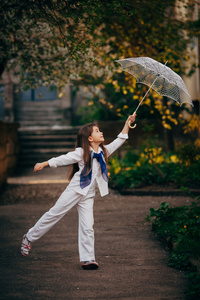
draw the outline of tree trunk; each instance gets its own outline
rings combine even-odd
[[[1,60],[0,65],[0,78],[1,78],[4,71],[6,67],[7,61],[7,60],[5,57]]]
[[[168,152],[169,151],[174,151],[175,145],[174,145],[173,130],[169,130],[164,128],[164,132],[165,144]]]

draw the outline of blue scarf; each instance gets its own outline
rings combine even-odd
[[[100,163],[102,176],[105,181],[107,182],[108,180],[107,172],[107,168],[103,152],[102,150],[99,154],[98,152],[98,154],[91,151],[91,153],[89,163],[89,171],[87,175],[86,176],[87,170],[87,165],[85,164],[84,168],[81,173],[80,176],[80,186],[82,189],[89,185],[91,183],[92,173],[92,159],[95,158],[96,158],[99,163]],[[92,154],[93,152],[93,156]]]

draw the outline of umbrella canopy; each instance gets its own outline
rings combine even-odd
[[[128,72],[135,77],[138,83],[142,83],[150,87],[156,91],[160,95],[168,97],[179,103],[181,105],[185,102],[189,103],[193,106],[190,95],[184,82],[181,77],[164,64],[158,62],[151,58],[147,57],[137,57],[135,58],[128,58],[120,60],[116,60],[116,62],[120,63],[124,71]]]
[[[160,95],[165,96],[172,99],[181,105],[184,103],[188,103],[193,106],[192,101],[186,86],[184,82],[181,77],[164,64],[160,63],[153,59],[148,57],[138,57],[134,58],[128,58],[115,61],[120,63],[123,70],[129,73],[135,77],[138,83],[142,83],[150,87],[136,109],[134,113],[135,113],[151,88],[156,91]]]

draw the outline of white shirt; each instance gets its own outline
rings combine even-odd
[[[100,163],[96,160],[98,159],[93,159],[92,170],[92,176],[91,181],[89,185],[82,189],[80,186],[80,175],[85,165],[85,163],[83,159],[83,150],[81,147],[77,147],[74,151],[71,151],[64,155],[63,155],[56,157],[51,158],[48,162],[50,167],[55,168],[59,166],[69,165],[71,164],[78,163],[79,169],[74,175],[71,180],[68,186],[76,192],[83,195],[87,195],[88,191],[89,191],[90,187],[95,187],[95,180],[97,184],[101,195],[102,196],[104,196],[108,194],[108,184],[103,178],[101,174],[101,170]],[[107,152],[108,157],[122,145],[128,137],[128,134],[124,134],[120,133],[114,141],[109,144],[104,146]],[[98,154],[102,151],[101,147],[98,148]],[[93,151],[92,147],[91,150]]]

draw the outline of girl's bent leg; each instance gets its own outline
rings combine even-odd
[[[53,207],[40,218],[34,226],[30,229],[29,230],[27,234],[27,237],[30,242],[34,242],[40,238],[48,231],[77,203],[83,196],[77,193],[70,189],[66,188],[66,189],[61,195]]]
[[[94,222],[93,213],[93,207],[94,199],[92,198],[85,198],[81,199],[77,204],[77,208],[79,216],[79,251],[80,261],[86,261],[95,260],[94,245],[94,233],[93,226]]]

